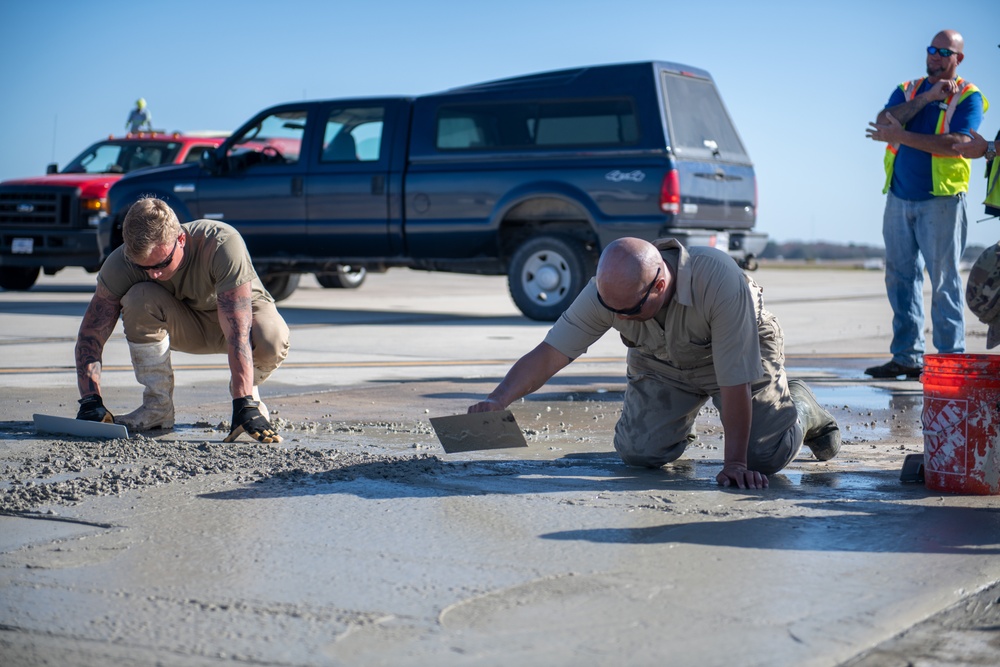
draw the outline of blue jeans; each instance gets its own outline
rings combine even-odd
[[[905,366],[922,366],[925,347],[923,288],[925,262],[931,288],[931,313],[934,346],[940,354],[965,352],[964,298],[959,263],[966,246],[967,230],[966,201],[965,193],[919,201],[902,200],[890,192],[887,197],[883,221],[883,237],[886,248],[885,280],[888,298],[893,311],[893,336],[890,350],[894,361]]]

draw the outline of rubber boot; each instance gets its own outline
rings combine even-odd
[[[802,380],[789,380],[788,384],[790,393],[804,431],[804,444],[809,447],[816,459],[824,461],[834,458],[840,450],[841,442],[841,436],[839,427],[836,421],[830,413],[820,406],[812,392]]]
[[[142,344],[128,343],[136,380],[145,387],[142,406],[130,413],[117,417],[116,421],[135,431],[142,431],[173,428],[175,415],[172,398],[174,386],[174,378],[170,357],[169,338],[165,337],[162,341]]]

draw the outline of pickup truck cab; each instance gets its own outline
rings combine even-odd
[[[636,236],[650,240],[671,235],[688,244],[717,244],[749,268],[766,243],[766,235],[754,232],[757,187],[753,167],[708,72],[662,61],[577,68],[485,83],[419,97],[382,97],[293,102],[260,111],[201,163],[153,169],[122,178],[109,192],[112,246],[121,244],[120,224],[129,206],[145,194],[163,198],[184,222],[201,218],[223,220],[241,231],[260,275],[277,300],[292,294],[302,273],[315,273],[326,286],[357,287],[366,271],[383,271],[391,267],[507,276],[511,296],[524,315],[537,320],[556,320],[593,274],[601,248],[618,237]]]
[[[0,182],[0,287],[9,290],[26,290],[33,286],[41,270],[50,275],[68,266],[80,266],[95,272],[103,261],[108,241],[101,242],[98,237],[100,223],[108,214],[107,195],[111,186],[125,174],[152,166],[200,161],[203,153],[220,145],[227,133],[185,134],[157,131],[134,133],[97,142],[73,159],[61,172],[55,164],[48,165],[46,175]]]

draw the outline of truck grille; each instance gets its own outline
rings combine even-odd
[[[20,188],[0,188],[0,227],[28,226],[33,227],[74,227],[74,213],[76,201],[75,191],[67,192],[65,188],[24,187]]]

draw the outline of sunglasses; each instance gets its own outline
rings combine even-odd
[[[174,246],[169,255],[162,261],[156,264],[147,266],[132,262],[133,266],[143,271],[154,271],[163,269],[170,265],[172,261],[178,245],[179,237],[175,241]]]
[[[927,53],[931,55],[939,54],[940,56],[946,58],[959,53],[956,51],[944,48],[940,48],[932,46],[927,46]]]
[[[646,289],[643,296],[636,306],[632,308],[619,310],[611,307],[606,304],[598,292],[597,297],[600,304],[606,309],[612,313],[625,316],[630,316],[638,314],[642,309],[649,297],[652,289],[655,285],[661,272],[662,267],[659,267],[653,280]]]

